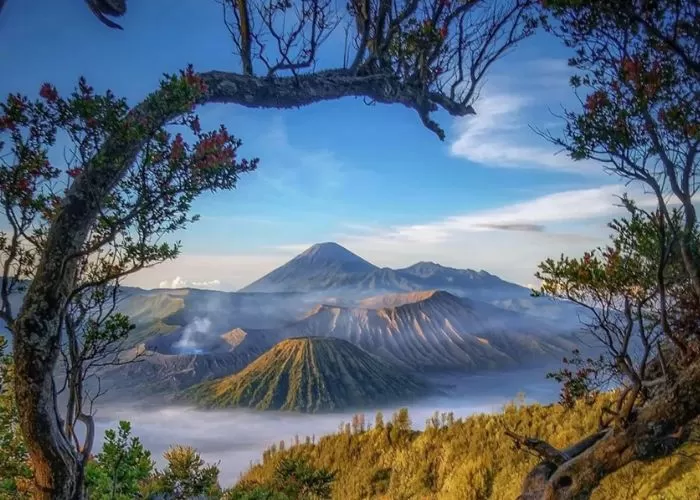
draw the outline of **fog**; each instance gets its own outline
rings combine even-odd
[[[225,487],[231,486],[252,463],[261,459],[262,452],[272,444],[284,440],[289,445],[296,434],[303,441],[305,437],[315,435],[317,439],[322,435],[336,432],[341,422],[349,422],[354,412],[332,414],[310,415],[276,412],[258,412],[247,410],[203,411],[180,407],[142,407],[121,405],[117,407],[101,407],[96,416],[98,441],[95,445],[99,448],[106,428],[114,427],[119,420],[130,420],[133,432],[152,453],[158,466],[163,466],[162,453],[172,444],[186,444],[197,448],[206,462],[219,462],[221,484]],[[414,429],[423,429],[426,419],[436,411],[452,411],[457,418],[479,413],[500,411],[505,403],[514,399],[518,393],[524,393],[528,402],[550,403],[557,398],[558,386],[553,382],[545,379],[546,368],[542,368],[489,374],[441,376],[439,381],[453,386],[445,396],[425,399],[407,405]],[[381,410],[387,421],[400,406],[364,409],[368,422],[373,422],[375,412]]]

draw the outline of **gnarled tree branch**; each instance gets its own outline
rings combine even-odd
[[[524,482],[520,500],[578,500],[587,499],[603,478],[634,461],[652,460],[671,454],[688,439],[687,425],[700,414],[700,395],[697,390],[700,385],[700,362],[696,361],[682,372],[669,390],[663,391],[638,410],[633,421],[626,426],[598,432],[570,448],[568,454],[572,457],[560,464],[548,457],[532,470]]]

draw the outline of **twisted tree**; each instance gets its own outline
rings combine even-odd
[[[549,260],[542,265],[540,275],[545,281],[544,292],[573,300],[589,308],[595,319],[588,326],[607,354],[597,366],[582,366],[579,371],[558,374],[574,392],[585,394],[589,388],[587,374],[603,369],[615,374],[621,384],[618,402],[601,420],[600,431],[563,451],[535,439],[518,437],[516,441],[537,451],[544,459],[526,478],[521,499],[587,499],[603,478],[634,460],[654,460],[676,451],[689,437],[689,427],[700,414],[700,307],[700,245],[694,197],[698,191],[697,175],[700,164],[700,106],[700,6],[693,0],[616,1],[549,0],[543,3],[551,18],[550,31],[575,52],[569,63],[577,72],[570,81],[581,101],[582,110],[566,110],[563,136],[545,135],[575,158],[598,160],[604,169],[628,182],[639,184],[655,198],[659,210],[648,214],[624,199],[632,218],[612,225],[617,237],[611,249],[590,253],[579,259]],[[632,355],[635,339],[640,350],[637,356]]]
[[[18,314],[11,319],[14,345],[15,387],[21,428],[30,453],[41,498],[82,498],[82,452],[75,447],[57,408],[53,374],[61,349],[66,324],[64,318],[77,288],[83,257],[120,236],[140,236],[133,228],[162,218],[162,206],[174,206],[166,188],[173,183],[184,190],[194,181],[195,194],[208,187],[230,189],[241,166],[233,161],[235,146],[223,132],[199,139],[205,145],[185,152],[183,144],[164,139],[163,128],[203,103],[231,103],[250,107],[293,108],[327,100],[353,96],[384,104],[401,104],[415,110],[425,126],[443,140],[446,134],[431,115],[440,108],[455,117],[471,114],[482,80],[493,63],[534,31],[537,23],[535,0],[484,1],[480,0],[354,0],[342,11],[328,0],[268,1],[231,0],[221,3],[240,64],[240,72],[216,71],[194,74],[191,70],[165,82],[141,103],[109,116],[109,129],[88,141],[72,170],[77,175],[57,200],[32,267],[31,281]],[[10,181],[20,191],[47,173],[34,165],[45,158],[45,128],[33,126],[26,113],[27,102],[17,97],[1,110],[0,133],[17,134],[16,143],[32,141],[34,155],[23,155],[24,148],[13,150]],[[347,50],[335,68],[317,71],[318,53],[324,41],[344,28]],[[141,184],[157,188],[158,197],[119,196],[119,190],[137,170]],[[148,246],[139,245],[127,255],[131,264],[157,259]],[[199,178],[197,162],[205,151],[205,158],[214,160],[214,174]],[[97,115],[100,107],[88,106],[81,118],[88,128],[106,117]],[[101,14],[125,11],[106,1],[90,2]],[[104,229],[103,209],[107,205],[121,215],[107,219],[117,230]],[[179,151],[174,160],[161,157],[164,148]],[[53,88],[44,89],[45,99],[53,99]]]

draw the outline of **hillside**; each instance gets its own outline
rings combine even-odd
[[[363,307],[352,308],[329,305],[320,305],[311,310],[305,318],[280,330],[282,337],[303,336],[324,336],[344,339],[396,364],[415,369],[444,370],[464,370],[491,369],[522,366],[539,359],[557,357],[569,352],[574,346],[569,339],[557,335],[550,325],[531,316],[501,309],[486,303],[457,297],[441,290],[375,297],[362,302]]]
[[[503,429],[527,429],[527,433],[561,448],[589,434],[597,428],[600,412],[609,399],[602,396],[593,406],[582,404],[568,411],[557,405],[550,406],[511,404],[500,414],[481,414],[459,419],[450,414],[437,414],[428,429],[422,433],[405,428],[409,415],[395,414],[391,421],[367,418],[367,422],[376,422],[369,431],[365,425],[354,429],[348,423],[345,432],[323,437],[315,443],[308,437],[281,451],[276,447],[264,452],[261,464],[253,466],[242,478],[232,493],[232,498],[242,498],[257,485],[275,492],[275,471],[283,459],[306,460],[311,467],[335,471],[331,497],[335,500],[393,499],[476,500],[501,500],[518,498],[522,481],[538,460],[524,451],[515,449],[510,439],[504,434]],[[599,488],[593,492],[591,500],[663,500],[700,498],[700,462],[696,459],[700,446],[697,441],[684,446],[677,454],[649,463],[634,463],[605,478]]]
[[[200,384],[186,391],[183,397],[203,407],[212,408],[235,407],[247,407],[263,410],[281,410],[307,412],[332,411],[386,403],[390,400],[404,400],[427,394],[427,387],[407,374],[344,340],[318,337],[302,337],[283,340],[253,362],[238,374]]]

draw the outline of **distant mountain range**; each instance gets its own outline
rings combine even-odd
[[[240,290],[242,292],[278,293],[283,292],[315,292],[324,291],[339,293],[361,294],[436,289],[477,293],[496,292],[510,298],[514,296],[529,296],[530,292],[527,288],[505,281],[485,271],[462,270],[446,267],[430,262],[420,262],[404,269],[379,268],[336,243],[321,243],[312,246],[288,262]]]
[[[320,411],[338,411],[407,400],[426,395],[430,392],[428,386],[409,374],[347,341],[341,339],[312,337],[284,339],[237,374],[194,386],[184,393],[184,399],[206,408],[248,407],[263,410],[282,410],[314,413]]]

